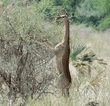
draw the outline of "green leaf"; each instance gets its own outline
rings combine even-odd
[[[71,60],[75,60],[77,55],[83,51],[86,47],[82,46],[83,47],[78,47],[77,50],[74,51],[70,56]]]

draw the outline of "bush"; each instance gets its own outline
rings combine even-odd
[[[97,29],[103,31],[108,28],[110,27],[110,15],[108,16],[107,16],[103,19],[101,20],[99,25],[98,25]]]
[[[38,7],[36,7],[37,3],[35,5],[35,2],[31,3],[31,5],[25,1],[19,0],[20,1],[13,0],[17,1],[12,4],[8,3],[4,10],[4,14],[3,12],[1,12],[0,17],[0,60],[1,58],[0,65],[0,77],[1,75],[0,81],[0,85],[2,85],[2,80],[6,85],[6,89],[3,89],[3,93],[2,94],[4,98],[4,101],[6,101],[11,98],[12,98],[13,102],[17,102],[15,101],[19,99],[17,98],[22,98],[24,100],[25,104],[29,97],[33,98],[34,94],[35,95],[39,97],[45,92],[47,92],[50,85],[52,86],[55,74],[54,69],[51,69],[51,67],[46,67],[46,63],[48,63],[53,56],[53,54],[44,46],[36,40],[44,37],[47,38],[51,41],[51,38],[56,44],[56,41],[59,41],[58,36],[59,33],[61,36],[61,32],[59,32],[60,28],[59,27],[57,31],[55,28],[57,27],[54,25],[50,25],[49,22],[45,22],[41,17],[44,15],[38,11]],[[18,97],[16,97],[16,95],[21,95]]]

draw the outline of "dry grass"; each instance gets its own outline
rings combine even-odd
[[[110,63],[109,59],[110,61],[110,57],[109,55],[110,51],[109,47],[110,49],[110,44],[109,39],[110,39],[109,37],[110,29],[107,30],[103,32],[100,32],[96,31],[89,27],[90,28],[86,28],[85,25],[81,25],[77,26],[71,26],[71,40],[72,38],[74,43],[74,40],[77,40],[78,43],[81,43],[86,45],[89,44],[91,45],[91,48],[90,49],[94,51],[94,52],[97,56],[98,58],[102,58],[108,63],[106,71],[102,74],[102,80],[100,81],[100,85],[97,89],[97,95],[94,94],[93,93],[93,89],[92,91],[88,91],[89,93],[84,96],[78,96],[77,100],[79,97],[80,99],[77,105],[75,106],[79,106],[79,103],[84,104],[88,102],[89,101],[95,100],[99,102],[100,104],[100,106],[109,106],[110,102],[109,99],[110,101],[110,75],[109,71],[110,67],[109,65]],[[101,66],[101,69],[99,68],[97,73],[93,72],[95,74],[92,76],[95,76],[104,69]],[[91,100],[88,100],[90,96]],[[84,82],[83,80],[82,82]],[[93,95],[92,97],[92,93]],[[82,104],[81,106],[83,106]]]

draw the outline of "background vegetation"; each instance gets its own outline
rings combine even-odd
[[[109,14],[110,16],[109,10],[110,12],[110,4],[109,0],[68,0],[70,1],[66,0],[43,0],[38,2],[40,3],[38,4],[40,12],[44,13],[46,17],[50,20],[53,20],[56,15],[57,17],[58,13],[65,13],[67,11],[69,14],[71,18],[73,23],[79,24],[83,23],[87,25],[87,26],[91,26],[96,29],[99,30],[103,31],[108,28],[110,27]]]
[[[109,64],[110,56],[110,49],[109,29],[104,32],[99,32],[88,26],[92,26],[94,28],[102,31],[110,27],[109,4],[109,0],[86,0],[82,1],[78,0],[1,0],[4,6],[0,6],[0,104],[3,106],[15,105],[14,106],[20,105],[23,106],[25,105],[30,106],[74,106],[79,106],[84,105],[90,101],[95,101],[101,104],[101,106],[107,106],[110,102],[110,97],[107,95],[110,95],[110,74],[109,72],[110,68],[108,64],[106,71],[102,75],[100,79],[97,79],[96,76],[102,71],[104,67],[97,63],[93,64],[92,68],[92,78],[88,77],[81,74],[78,76],[74,74],[73,70],[71,71],[72,77],[72,85],[70,91],[70,95],[71,99],[67,101],[60,94],[60,92],[57,86],[58,74],[56,70],[55,63],[53,54],[42,44],[36,41],[42,38],[48,39],[54,46],[61,41],[64,34],[64,30],[62,22],[55,22],[55,18],[60,14],[67,12],[69,13],[71,26],[70,27],[71,34],[70,38],[71,54],[73,60],[77,55],[78,53],[80,58],[82,55],[91,51],[95,53],[97,57],[105,59]],[[90,50],[79,53],[82,49],[87,44],[91,45]],[[73,52],[79,47],[80,51],[78,52]],[[87,67],[84,67],[83,71],[87,71]],[[83,22],[86,26],[82,24]],[[96,93],[95,95],[94,90]]]

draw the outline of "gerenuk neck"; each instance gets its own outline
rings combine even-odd
[[[69,43],[70,31],[69,20],[68,18],[65,22],[64,20],[65,31],[65,35],[63,41],[65,45],[69,45]]]

